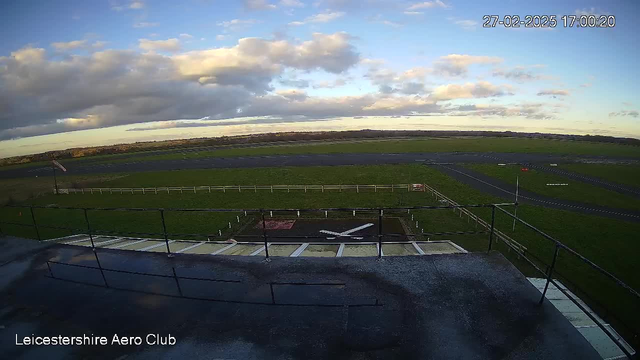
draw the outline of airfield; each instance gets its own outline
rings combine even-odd
[[[0,168],[0,180],[12,194],[44,192],[24,200],[14,200],[0,210],[2,234],[35,240],[45,248],[22,254],[26,262],[18,272],[30,277],[52,274],[59,279],[41,280],[27,286],[26,294],[67,280],[63,293],[79,294],[88,286],[124,281],[118,277],[140,272],[165,275],[147,285],[161,290],[164,282],[196,281],[207,273],[180,274],[181,267],[220,266],[242,271],[242,266],[262,267],[271,281],[310,282],[304,263],[326,275],[321,282],[343,281],[333,270],[363,266],[368,276],[379,277],[377,271],[394,272],[389,281],[410,287],[408,274],[417,270],[426,287],[452,276],[481,286],[475,290],[489,294],[507,294],[506,287],[520,288],[509,306],[536,301],[546,287],[538,285],[553,268],[552,298],[548,301],[569,301],[563,289],[579,297],[587,310],[564,312],[570,306],[560,305],[542,311],[553,326],[555,315],[575,326],[603,358],[621,355],[620,349],[604,334],[608,331],[634,346],[640,319],[637,313],[638,265],[633,254],[640,250],[634,239],[640,230],[640,152],[623,145],[605,144],[541,143],[517,140],[533,152],[506,152],[497,140],[494,151],[468,151],[418,152],[410,139],[388,147],[399,152],[383,152],[384,141],[340,145],[357,150],[352,153],[321,153],[317,145],[221,149],[184,149],[109,158],[90,158],[66,162],[69,171],[58,176],[59,195],[52,194],[51,168],[40,164]],[[290,348],[282,344],[256,348],[236,344],[229,338],[219,355],[262,354],[266,351],[295,351],[296,356],[304,354],[305,340]],[[408,340],[435,333],[442,340],[442,330],[430,328],[402,341],[394,329],[379,332],[396,340],[381,347],[379,356],[403,354]],[[472,267],[458,274],[464,261],[476,262],[482,272],[488,264],[510,264],[493,275],[473,273]],[[489,359],[517,350],[503,341],[491,350],[469,347],[458,351],[486,351]],[[232,299],[252,303],[259,302],[242,292],[214,287],[213,294],[233,293]],[[503,289],[486,284],[486,276],[506,277],[520,284],[506,282]],[[330,306],[358,305],[359,298],[341,295]],[[431,290],[424,289],[412,301],[424,310]],[[425,273],[440,270],[443,259],[451,262],[440,281]],[[436,357],[440,350],[411,345],[407,348]],[[322,298],[326,295],[293,292],[295,299]],[[17,264],[8,260],[3,266],[11,274]],[[391,322],[400,314],[393,305],[388,315]],[[599,317],[605,329],[600,328],[586,313]],[[469,319],[478,319],[480,308],[472,308]],[[449,282],[450,291],[458,295],[462,288]],[[347,354],[339,347],[323,354]],[[575,255],[572,251],[598,266],[598,270]],[[555,349],[558,344],[544,340],[545,345]],[[149,299],[163,302],[154,291]],[[279,277],[291,271],[294,280]],[[569,354],[571,346],[556,348]],[[298,314],[286,317],[295,324]],[[114,289],[95,290],[110,295]],[[490,138],[481,147],[491,149]],[[217,280],[237,280],[245,275]],[[11,283],[19,290],[24,282]],[[339,314],[353,320],[349,312]]]

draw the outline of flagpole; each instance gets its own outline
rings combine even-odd
[[[514,215],[512,231],[515,231],[516,220],[515,217],[517,217],[518,200],[519,184],[519,176],[517,176],[516,183],[515,200],[515,204]]]
[[[53,170],[54,179],[55,193],[57,195],[59,194],[57,182],[56,171],[56,165],[52,166]]]

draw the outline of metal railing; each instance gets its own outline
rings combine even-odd
[[[150,194],[188,193],[235,192],[256,192],[261,191],[278,192],[305,191],[303,192],[314,191],[324,192],[327,191],[354,191],[359,193],[361,191],[371,192],[386,191],[424,191],[424,184],[350,184],[328,185],[306,184],[308,185],[218,185],[196,186],[180,186],[146,187],[132,188],[128,187],[110,188],[62,188],[58,189],[58,194]]]
[[[169,235],[200,235],[215,239],[223,239],[219,234],[170,234],[166,228],[165,211],[193,213],[197,212],[216,213],[230,212],[257,215],[261,224],[261,233],[256,235],[234,235],[234,237],[259,239],[264,247],[265,258],[269,258],[269,241],[274,238],[325,239],[327,235],[317,236],[293,236],[271,235],[266,225],[265,214],[280,213],[298,213],[354,212],[367,213],[371,217],[377,217],[378,225],[375,235],[364,235],[362,241],[348,241],[354,244],[362,243],[377,244],[378,258],[382,257],[382,244],[387,243],[397,243],[396,239],[411,235],[426,236],[436,233],[420,231],[413,234],[385,233],[383,227],[383,218],[391,213],[425,210],[450,210],[467,215],[468,219],[474,219],[476,223],[487,228],[489,234],[487,251],[491,251],[495,242],[502,241],[509,249],[513,250],[536,271],[547,280],[539,302],[544,301],[549,284],[553,284],[579,308],[631,359],[633,355],[614,334],[581,304],[578,299],[565,290],[554,277],[557,273],[558,252],[562,251],[575,257],[592,269],[606,277],[614,285],[628,292],[638,304],[640,309],[640,294],[617,277],[561,242],[503,208],[517,205],[513,203],[493,204],[474,204],[460,205],[430,187],[424,187],[436,197],[446,201],[447,205],[435,206],[373,207],[347,208],[318,208],[308,209],[302,208],[268,209],[217,209],[205,208],[195,209],[173,208],[95,208],[36,206],[28,206],[32,224],[1,222],[0,223],[34,227],[38,240],[42,240],[39,228],[65,229],[74,232],[88,232],[92,249],[96,249],[93,237],[99,235],[92,230],[89,213],[95,211],[156,212],[163,228],[161,233],[136,233],[140,235],[149,235],[160,236],[165,243],[167,254],[171,257]],[[495,228],[496,209],[512,218],[550,242],[554,247],[553,257],[550,264],[546,265],[546,270],[537,265],[545,263],[520,244]],[[81,210],[83,212],[86,228],[80,229],[56,226],[39,226],[33,209]],[[491,222],[485,221],[468,210],[475,208],[491,208]],[[626,333],[637,339],[638,330],[616,318],[619,324],[625,325]],[[448,234],[471,234],[482,233],[477,231],[465,231],[461,232],[442,232]],[[5,207],[27,208],[23,206],[11,205]]]

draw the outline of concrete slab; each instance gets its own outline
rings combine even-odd
[[[260,244],[261,245],[253,244],[236,244],[236,245],[218,254],[221,255],[249,255],[256,251],[257,250],[264,247],[264,245]]]
[[[401,256],[420,255],[412,244],[383,244],[382,249],[385,256]]]
[[[223,248],[229,245],[230,244],[222,243],[206,243],[204,244],[199,246],[195,248],[190,249],[182,253],[185,254],[210,254]]]
[[[305,250],[301,253],[300,257],[336,257],[340,245],[322,245],[312,244],[307,246]]]
[[[344,251],[343,249],[342,257],[373,257],[378,255],[377,246],[373,244],[371,245],[357,245],[345,244]]]
[[[124,358],[128,359],[215,358],[255,359],[449,359],[600,359],[599,355],[576,329],[548,302],[538,305],[539,292],[499,253],[455,255],[387,257],[381,259],[348,257],[318,259],[311,258],[273,257],[268,263],[261,257],[237,256],[177,256],[170,258],[158,253],[98,249],[95,255],[89,248],[55,245],[29,256],[30,263],[20,268],[0,267],[0,280],[12,274],[13,281],[0,291],[0,322],[4,327],[0,341],[0,351],[5,358],[42,359]],[[52,347],[15,346],[15,337],[58,334],[72,336],[83,333],[107,336],[150,334],[171,335],[177,339],[174,346],[105,346],[96,351],[96,346]],[[50,275],[45,264],[48,259],[88,266],[97,266],[96,255],[104,268],[147,274],[129,274],[57,265]],[[170,277],[154,277],[149,274],[165,275]],[[181,279],[172,278],[174,270]]]
[[[434,243],[422,242],[417,244],[423,251],[426,255],[435,254],[446,254],[463,253],[460,250],[451,244],[443,242]]]
[[[299,248],[299,245],[290,245],[272,244],[269,248],[269,255],[272,256],[290,256],[295,250]],[[258,254],[259,255],[264,256],[264,251]]]

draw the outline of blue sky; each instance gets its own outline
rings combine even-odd
[[[234,1],[210,0],[160,1],[5,1],[0,4],[0,29],[4,37],[0,45],[0,157],[80,146],[100,145],[127,142],[296,130],[410,129],[510,130],[514,131],[612,135],[640,138],[639,64],[640,5],[635,1],[518,1],[266,0]],[[523,19],[527,15],[556,15],[558,24],[554,29],[482,28],[483,15],[518,15]],[[564,28],[561,15],[615,15],[614,28]]]

